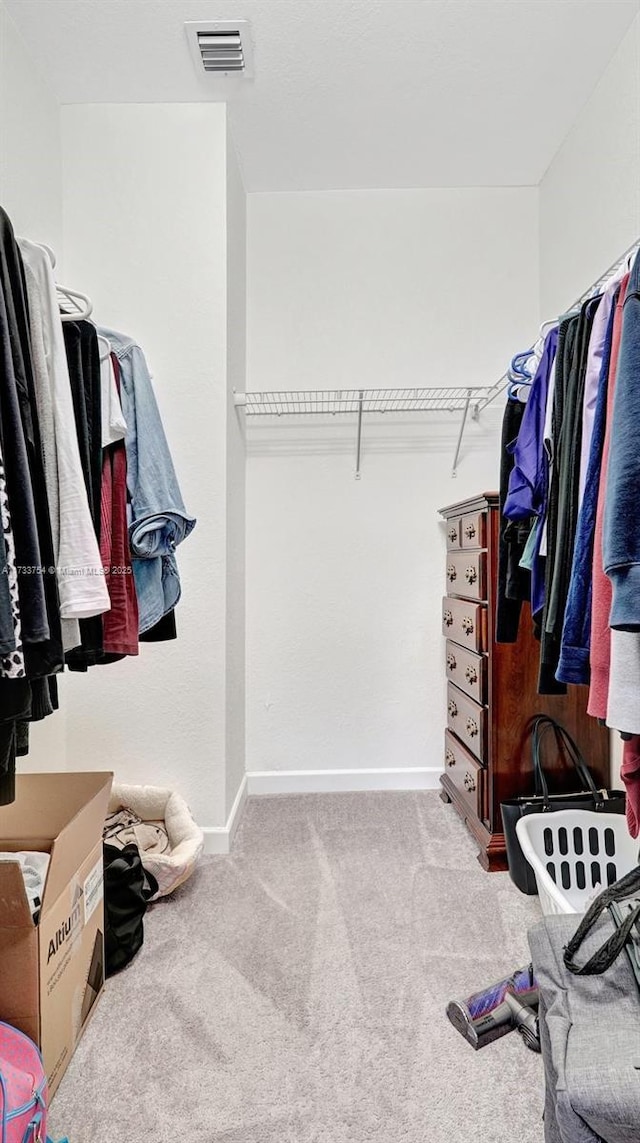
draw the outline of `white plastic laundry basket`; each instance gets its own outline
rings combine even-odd
[[[638,863],[638,844],[629,834],[625,816],[581,810],[564,810],[558,812],[535,814],[521,818],[516,825],[518,839],[524,855],[534,870],[542,909],[544,914],[583,913],[595,892],[605,888],[632,870]]]

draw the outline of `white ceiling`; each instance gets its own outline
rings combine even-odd
[[[7,7],[62,103],[190,101],[225,98],[224,80],[196,76],[183,28],[184,21],[243,16],[251,22],[255,56],[255,81],[247,81],[230,105],[230,119],[248,191],[537,184],[639,9],[639,0],[68,0],[4,0]]]

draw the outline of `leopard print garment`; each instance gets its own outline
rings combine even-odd
[[[9,678],[25,678],[25,666],[23,649],[21,637],[21,630],[15,548],[3,461],[0,455],[0,516],[6,549],[9,587],[16,647],[15,651],[0,657],[0,677]]]

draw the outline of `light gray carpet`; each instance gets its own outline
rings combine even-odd
[[[528,960],[526,928],[538,915],[537,899],[521,897],[504,874],[485,875],[475,860],[475,849],[453,811],[429,792],[321,795],[255,799],[248,803],[231,857],[205,859],[193,880],[147,915],[145,947],[130,968],[112,980],[53,1103],[51,1130],[81,1143],[395,1143],[542,1143],[542,1064],[513,1034],[475,1054],[443,1016],[446,1002],[493,981]]]

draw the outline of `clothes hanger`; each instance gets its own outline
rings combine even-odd
[[[511,380],[515,382],[526,382],[530,380],[530,373],[527,368],[526,363],[531,356],[532,350],[517,354],[512,360],[509,367],[508,374]]]
[[[71,303],[75,308],[71,311],[61,311],[61,320],[69,322],[88,319],[93,311],[93,304],[88,296],[78,291],[72,290],[57,283],[57,291],[63,301]]]
[[[98,333],[97,337],[100,348],[100,361],[102,362],[106,360],[110,357],[112,348],[110,343],[107,338]]]
[[[61,321],[66,322],[88,319],[93,311],[93,303],[87,295],[56,283],[56,288],[61,309]],[[45,252],[53,269],[57,261],[55,253],[49,245],[43,242],[35,241],[33,244]],[[64,303],[70,303],[74,310],[66,311],[61,308]],[[111,353],[111,345],[103,339],[109,347],[107,352]]]
[[[527,362],[533,353],[535,348],[534,345],[526,350],[516,353],[512,359],[511,366],[515,372],[524,374],[526,365]]]
[[[508,398],[513,401],[518,401],[523,404],[526,404],[531,390],[531,381],[512,381],[507,385]]]

